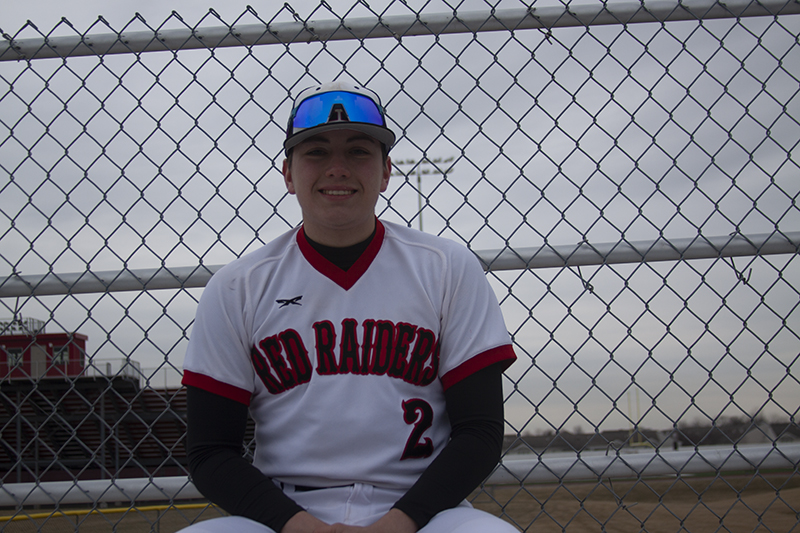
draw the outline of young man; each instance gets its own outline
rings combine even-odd
[[[302,226],[226,266],[212,277],[201,298],[183,368],[188,402],[188,453],[193,482],[202,493],[233,516],[201,522],[186,529],[193,532],[278,533],[386,532],[465,533],[513,532],[517,529],[463,501],[498,463],[503,435],[502,371],[516,359],[498,305],[476,257],[454,242],[376,219],[375,208],[379,196],[388,186],[395,135],[388,129],[378,96],[364,88],[336,82],[304,90],[297,99],[287,129],[283,174],[287,190],[298,198],[303,218]],[[256,424],[256,450],[253,465],[241,456],[248,409]]]

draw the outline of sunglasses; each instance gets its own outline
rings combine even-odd
[[[333,91],[312,96],[302,101],[293,111],[290,123],[293,129],[305,129],[333,122],[355,122],[372,124],[385,127],[386,124],[382,109],[375,101],[365,95],[342,91]]]

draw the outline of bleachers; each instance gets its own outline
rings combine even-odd
[[[81,378],[72,379],[8,380],[0,384],[0,475],[3,483],[56,480],[179,475],[186,475],[185,431],[186,403],[184,388],[160,390],[139,387],[138,381],[123,377],[109,378]]]

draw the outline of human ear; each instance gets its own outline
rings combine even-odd
[[[297,193],[296,192],[292,178],[291,173],[291,166],[288,158],[283,160],[282,171],[284,179],[284,182],[288,192],[293,195]]]
[[[384,163],[383,173],[380,192],[385,192],[388,187],[388,185],[391,174],[392,167],[391,158],[387,156]]]

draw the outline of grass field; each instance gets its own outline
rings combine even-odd
[[[565,532],[664,533],[682,532],[701,533],[719,531],[735,533],[769,532],[780,533],[800,532],[800,477],[791,473],[777,473],[755,477],[751,474],[721,477],[686,477],[679,479],[650,479],[641,482],[621,481],[598,483],[567,483],[559,485],[492,486],[474,496],[473,505],[515,523],[520,529],[533,533]],[[76,530],[85,533],[114,532],[127,533],[152,531],[162,533],[175,532],[197,519],[207,519],[221,515],[214,507],[181,507],[166,510],[144,507],[137,509],[101,509],[89,515],[76,509],[76,514],[63,515],[44,509],[25,509],[30,519],[0,522],[1,531],[11,533],[63,533]],[[10,516],[13,512],[5,511],[0,514]]]

